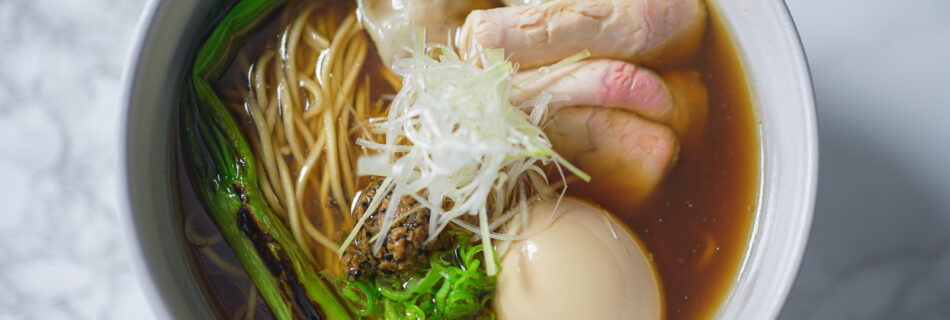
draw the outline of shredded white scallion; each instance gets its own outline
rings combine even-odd
[[[512,234],[495,233],[489,222],[489,202],[494,203],[494,210],[513,203],[515,211],[524,212],[524,189],[534,190],[534,194],[551,195],[542,167],[551,164],[564,167],[585,181],[590,178],[557,154],[541,128],[547,112],[547,103],[565,98],[544,93],[531,101],[529,113],[509,103],[509,96],[516,87],[512,80],[517,67],[504,58],[504,52],[499,49],[488,49],[467,60],[459,57],[450,46],[423,43],[424,33],[420,32],[411,58],[396,61],[392,71],[403,77],[402,88],[392,101],[388,116],[383,120],[373,122],[371,130],[385,133],[385,142],[360,140],[356,143],[376,153],[358,159],[358,175],[384,175],[391,183],[392,200],[411,195],[430,211],[429,242],[451,223],[466,215],[478,216],[480,235],[485,246],[486,270],[492,276],[497,270],[489,238],[512,238]],[[385,212],[379,234],[386,234],[391,226],[397,209],[397,205],[390,205]],[[555,68],[584,58],[590,54],[585,51],[549,67]],[[344,249],[359,229],[358,225],[343,245]],[[384,241],[375,241],[373,250],[378,250]],[[442,208],[445,203],[452,203],[447,209]],[[473,63],[476,58],[481,64]],[[366,216],[374,213],[368,210]]]

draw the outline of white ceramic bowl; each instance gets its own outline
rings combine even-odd
[[[718,319],[770,319],[778,314],[794,280],[806,242],[812,214],[817,176],[817,131],[812,90],[806,62],[799,39],[784,2],[780,0],[712,0],[712,5],[717,7],[735,41],[751,86],[761,141],[761,160],[760,195],[750,245],[730,293],[718,312]],[[187,65],[187,54],[197,47],[197,33],[214,1],[169,0],[152,0],[147,5],[136,34],[135,45],[127,62],[125,75],[126,139],[123,145],[127,204],[123,213],[128,238],[134,251],[133,258],[154,311],[159,319],[208,319],[214,316],[208,299],[200,293],[196,276],[190,270],[185,253],[175,181],[173,118],[177,93]]]

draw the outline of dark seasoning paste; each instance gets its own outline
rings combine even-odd
[[[624,222],[639,236],[651,255],[659,273],[663,289],[666,319],[695,319],[712,317],[726,297],[738,271],[748,244],[757,198],[759,167],[759,142],[756,121],[744,72],[732,42],[714,8],[710,7],[709,22],[700,52],[684,67],[700,71],[709,96],[709,116],[701,145],[691,150],[682,150],[677,164],[657,191],[638,212]],[[181,240],[188,244],[192,267],[210,303],[217,308],[219,318],[231,319],[245,304],[248,291],[253,290],[249,279],[223,270],[214,265],[200,247],[187,242],[182,231]],[[197,199],[178,159],[178,181],[183,221],[190,221],[201,235],[212,235],[218,232]],[[273,19],[241,49],[250,57],[276,39],[278,19]],[[221,241],[210,248],[221,259],[235,266],[241,265],[225,242]],[[254,314],[256,319],[273,319],[268,308],[258,296]],[[376,65],[375,50],[370,50],[367,66]],[[215,84],[219,88],[231,81],[223,79]],[[623,213],[625,208],[607,208],[616,213]],[[583,187],[574,185],[567,193],[576,192]],[[377,76],[373,83],[384,84]],[[246,87],[246,83],[230,83]],[[225,72],[223,78],[234,72]]]

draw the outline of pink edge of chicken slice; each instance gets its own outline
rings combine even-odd
[[[585,49],[589,49],[593,57],[621,59],[653,67],[675,64],[693,56],[701,42],[706,20],[705,6],[701,0],[601,0],[565,1],[557,0],[534,6],[503,7],[470,12],[461,30],[459,41],[459,49],[472,55],[484,48],[501,48],[511,54],[511,61],[519,63],[524,69],[550,64]]]
[[[628,110],[653,121],[670,124],[676,112],[675,100],[661,78],[651,71],[622,61],[596,59],[582,61],[555,71],[551,73],[525,82],[525,80],[535,77],[538,70],[530,70],[519,73],[515,78],[515,83],[522,86],[521,90],[517,90],[510,99],[513,105],[520,105],[545,90],[552,94],[569,96],[570,100],[553,102],[548,105],[552,112],[567,106],[578,106],[583,105],[613,107]]]
[[[553,114],[559,109],[571,106],[595,106],[615,108],[625,110],[651,121],[670,126],[684,142],[692,146],[698,144],[705,126],[708,110],[707,93],[697,71],[679,71],[669,72],[661,76],[652,71],[626,62],[602,59],[582,61],[536,78],[537,70],[524,71],[515,76],[515,82],[520,88],[514,91],[510,99],[513,105],[522,105],[545,90],[550,94],[569,96],[570,100],[557,100],[547,105]]]

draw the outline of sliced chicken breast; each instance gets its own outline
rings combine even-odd
[[[537,5],[505,7],[471,11],[460,31],[459,48],[473,54],[484,48],[503,48],[513,61],[520,63],[523,69],[550,64],[586,49],[590,50],[592,56],[625,60],[653,67],[680,62],[692,56],[700,44],[706,21],[706,12],[702,0],[578,0],[574,1],[558,0]]]
[[[579,62],[544,75],[539,75],[539,69],[520,72],[514,80],[522,88],[509,98],[514,105],[520,105],[544,91],[552,94],[565,96],[570,98],[553,102],[548,105],[553,114],[562,108],[572,106],[598,106],[622,109],[636,114],[646,119],[670,126],[682,138],[691,137],[702,132],[707,116],[707,101],[705,88],[696,71],[684,71],[672,72],[661,76],[652,71],[626,62],[602,59],[593,59]]]
[[[358,0],[358,11],[361,21],[372,39],[385,66],[391,67],[396,58],[408,57],[410,53],[402,48],[411,46],[414,38],[413,33],[416,28],[426,28],[427,42],[446,43],[449,39],[449,33],[453,34],[471,10],[478,9],[490,8],[494,2],[487,0]]]
[[[571,107],[560,110],[555,116],[545,131],[557,152],[591,176],[590,184],[581,189],[582,196],[588,197],[608,208],[636,208],[654,191],[675,163],[678,156],[679,148],[676,135],[668,127],[649,121],[644,120],[625,110],[600,107]]]

